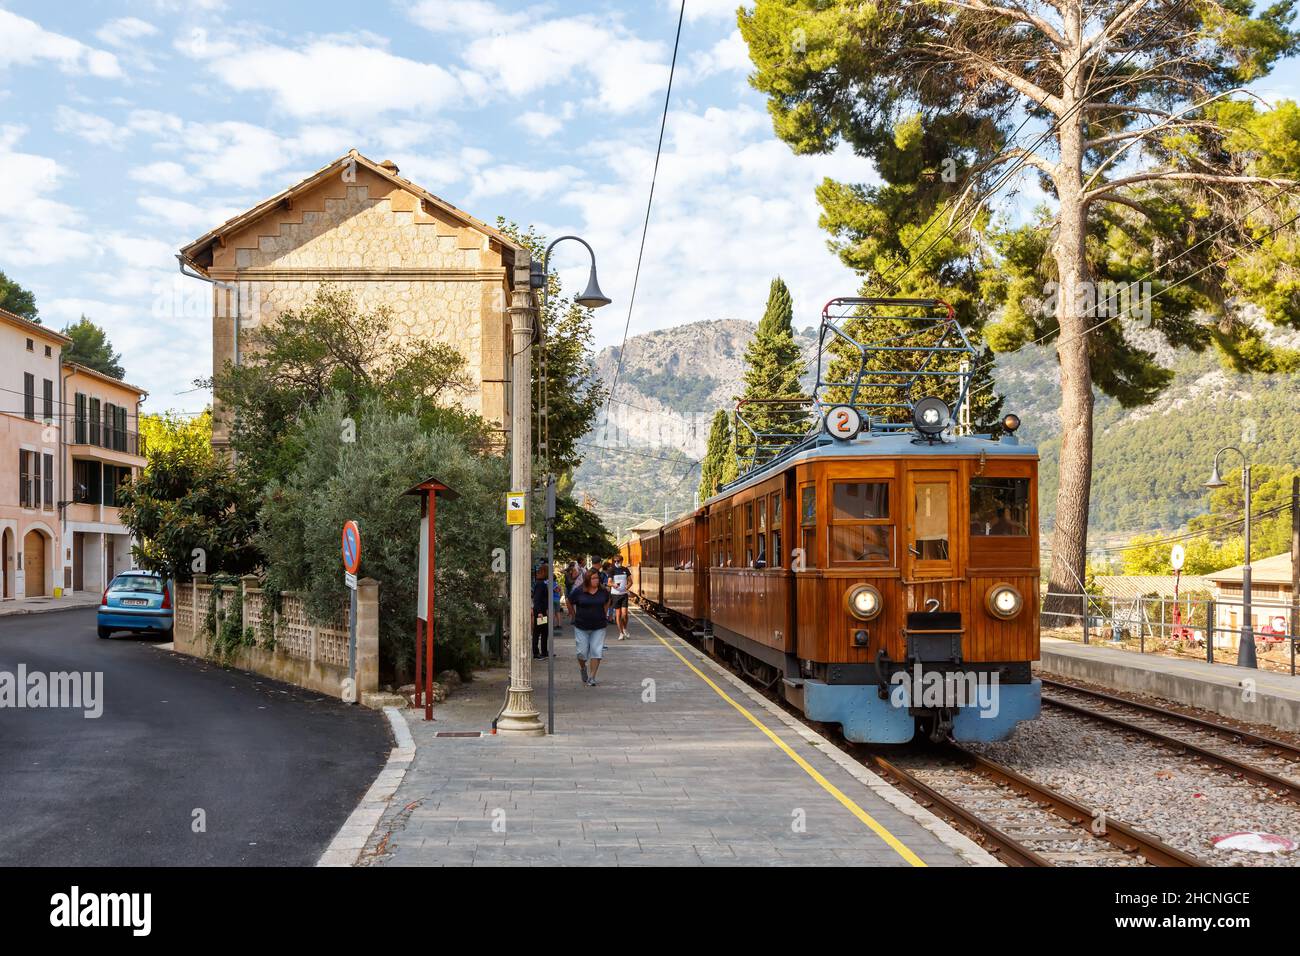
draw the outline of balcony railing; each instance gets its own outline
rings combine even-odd
[[[94,446],[138,456],[145,456],[146,444],[144,436],[137,432],[114,428],[98,427],[87,427],[87,422],[77,422],[74,429],[71,444]]]

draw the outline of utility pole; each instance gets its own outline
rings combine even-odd
[[[543,736],[546,731],[533,700],[531,642],[531,519],[510,528],[510,570],[511,672],[507,703],[497,722],[497,733],[531,736]],[[531,397],[533,322],[533,295],[530,282],[531,259],[526,253],[516,252],[512,298],[509,310],[513,340],[511,383],[511,488],[525,493],[525,501],[531,503],[532,473]]]
[[[1292,657],[1294,661],[1294,646],[1300,631],[1300,474],[1293,476],[1291,499],[1292,534],[1291,539],[1291,591],[1290,634],[1293,651]]]

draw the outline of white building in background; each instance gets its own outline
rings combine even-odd
[[[1288,630],[1289,611],[1294,598],[1292,587],[1292,566],[1290,553],[1284,553],[1252,562],[1252,602],[1251,625],[1257,637],[1286,634]],[[1243,567],[1239,566],[1206,575],[1214,586],[1214,596],[1216,603],[1216,644],[1226,645],[1234,644],[1243,622]]]

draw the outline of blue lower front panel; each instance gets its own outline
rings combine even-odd
[[[879,698],[878,685],[848,684],[830,684],[815,680],[804,680],[804,710],[807,717],[816,721],[841,724],[846,739],[858,742],[885,743],[903,743],[911,740],[915,730],[915,717],[909,713],[909,699],[897,687],[887,700]],[[987,695],[978,705],[958,708],[950,735],[956,740],[985,742],[1006,739],[1019,722],[1036,718],[1040,709],[1041,683],[1036,679],[1027,684],[999,684],[989,687]]]
[[[164,631],[170,630],[173,625],[173,617],[171,613],[150,615],[105,612],[101,611],[97,616],[97,626],[117,630],[143,631],[147,630]]]

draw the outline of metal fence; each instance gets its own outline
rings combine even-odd
[[[1152,653],[1201,658],[1210,663],[1236,664],[1245,604],[1240,600],[1217,599],[1202,592],[1173,598],[1156,596],[1120,597],[1091,594],[1049,594],[1045,597],[1066,599],[1079,609],[1072,611],[1043,611],[1039,622],[1047,630],[1077,629],[1083,641],[1143,653]],[[1294,630],[1293,606],[1280,599],[1267,597],[1252,601],[1251,615],[1256,654],[1262,666],[1295,674],[1298,636]]]

